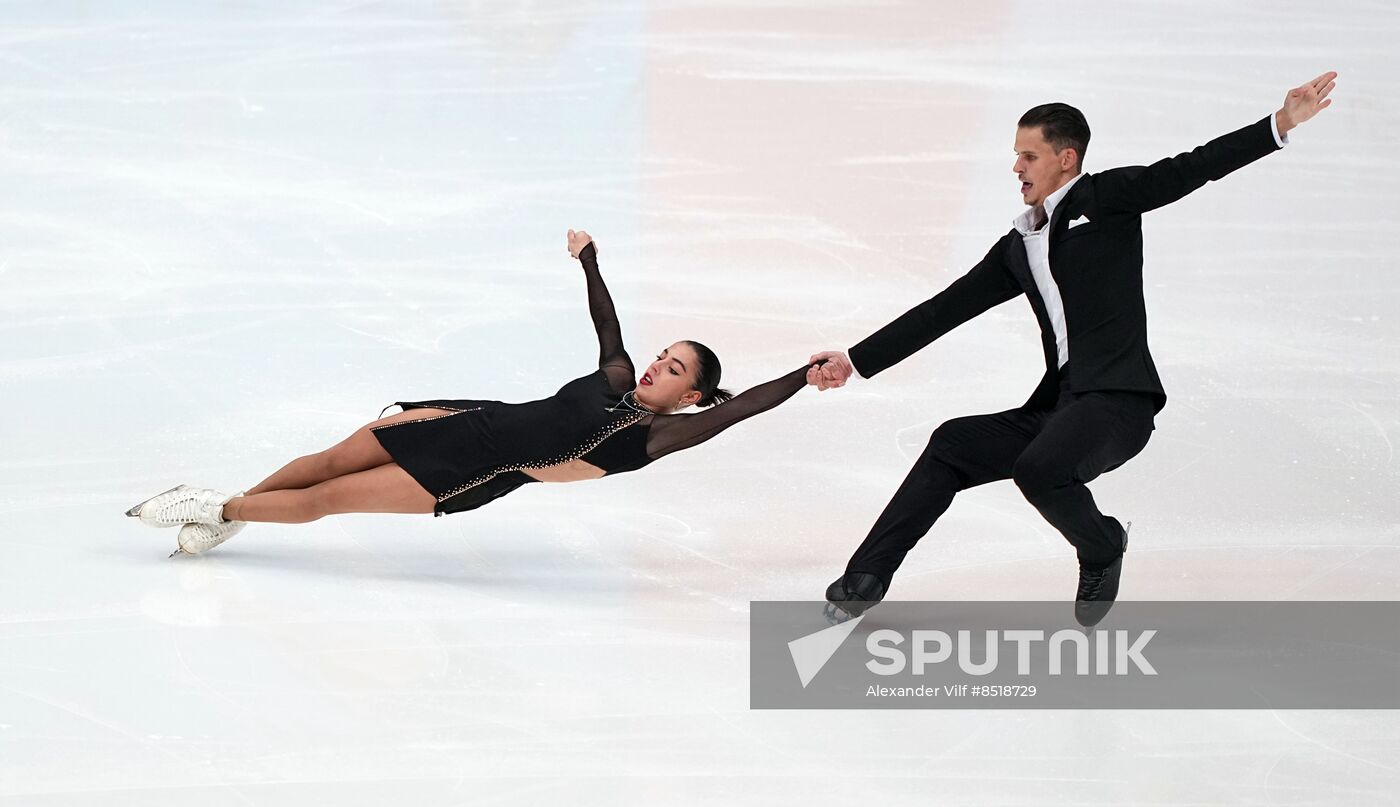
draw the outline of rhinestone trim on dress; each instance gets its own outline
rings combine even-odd
[[[399,421],[369,428],[372,431],[412,423],[416,423],[443,418],[458,414],[480,410],[484,407],[478,407],[471,409],[454,409],[446,414],[432,416],[421,418]],[[420,408],[448,409],[452,407],[435,406]]]

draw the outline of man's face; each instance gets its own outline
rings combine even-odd
[[[1047,197],[1071,179],[1077,173],[1078,156],[1075,149],[1067,147],[1057,154],[1051,144],[1044,139],[1041,126],[1017,128],[1015,143],[1016,160],[1012,168],[1022,182],[1021,193],[1025,204],[1035,207],[1041,206]]]

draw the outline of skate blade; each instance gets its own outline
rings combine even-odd
[[[852,614],[839,607],[829,602],[824,605],[823,615],[829,625],[835,626],[841,624],[855,617]]]
[[[183,548],[177,547],[177,549],[171,553],[168,557],[168,559],[173,558],[177,556],[193,556],[195,553],[190,553],[184,550]]]
[[[181,485],[177,485],[169,490],[141,502],[124,512],[127,517],[139,517],[141,508],[147,503],[153,499],[162,496],[179,489]]]

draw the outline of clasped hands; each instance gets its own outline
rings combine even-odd
[[[815,365],[819,362],[825,362],[818,366],[809,367],[806,378],[808,384],[816,386],[821,391],[844,386],[855,370],[848,357],[840,351],[825,351],[811,355],[809,365]]]

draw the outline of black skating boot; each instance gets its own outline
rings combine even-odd
[[[1107,614],[1112,607],[1118,592],[1124,554],[1120,554],[1114,561],[1103,569],[1088,569],[1081,562],[1075,608],[1075,618],[1081,626],[1092,627],[1100,622]],[[1125,553],[1128,539],[1128,532],[1132,522],[1127,522],[1122,535],[1123,552]]]

